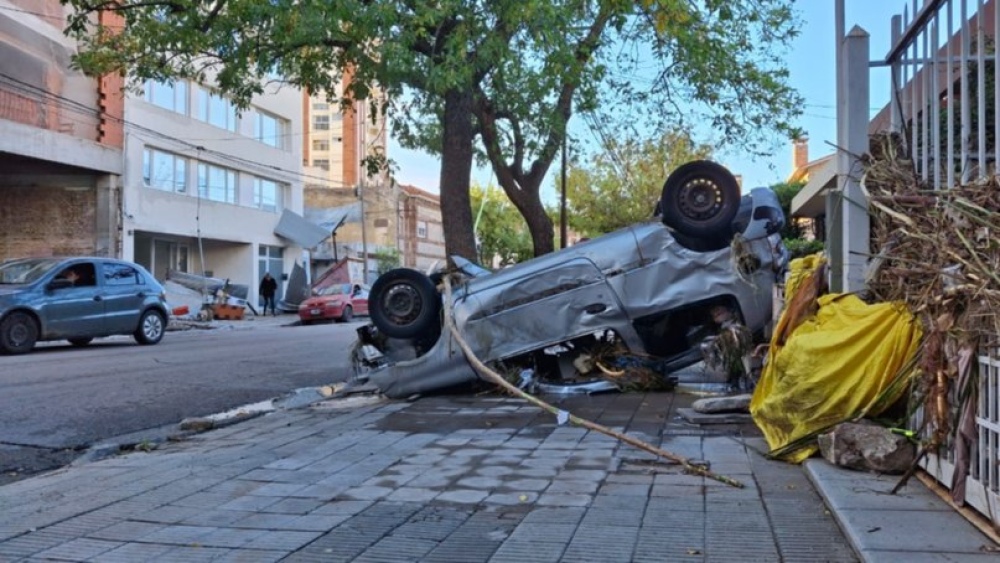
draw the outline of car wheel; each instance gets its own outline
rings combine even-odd
[[[85,338],[76,338],[68,339],[71,345],[78,347],[82,347],[87,345],[94,339],[90,337]]]
[[[381,332],[392,338],[412,338],[437,329],[439,321],[438,315],[441,304],[440,297],[432,281],[426,276],[418,271],[406,268],[398,268],[385,273],[376,280],[371,289],[369,296],[369,314],[372,321]]]
[[[351,306],[345,306],[345,307],[339,320],[342,322],[349,322],[353,320],[353,310]]]
[[[154,310],[147,310],[141,317],[139,325],[134,334],[134,337],[139,344],[146,345],[152,345],[157,343],[163,338],[165,327],[164,320],[160,313]]]
[[[0,352],[8,354],[21,354],[29,352],[34,346],[38,338],[39,328],[34,318],[29,314],[17,311],[10,314],[0,323]]]
[[[732,235],[732,222],[738,212],[740,204],[740,188],[736,179],[725,167],[713,162],[701,160],[687,163],[674,170],[664,184],[660,204],[663,222],[680,233],[692,237],[729,241]]]

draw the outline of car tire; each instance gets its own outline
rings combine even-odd
[[[19,311],[15,311],[7,316],[0,324],[0,352],[7,354],[22,354],[31,351],[38,339],[39,329],[37,322],[30,314]]]
[[[353,311],[352,307],[348,305],[344,309],[340,318],[340,322],[351,322],[353,319]]]
[[[164,317],[158,312],[152,309],[144,312],[134,335],[135,340],[142,345],[152,345],[156,344],[162,340],[165,330],[165,324]]]
[[[86,346],[93,341],[93,337],[87,337],[85,338],[73,338],[68,340],[71,345],[75,347],[81,347]]]
[[[441,299],[432,281],[422,273],[408,268],[398,268],[385,273],[376,280],[371,289],[369,296],[369,315],[374,325],[387,336],[393,338],[413,338],[439,329],[439,313],[441,305]]]
[[[661,195],[660,206],[663,223],[687,237],[703,238],[728,244],[732,236],[732,222],[739,210],[741,197],[739,184],[734,176],[722,165],[710,161],[700,160],[682,165],[672,172],[665,182]]]

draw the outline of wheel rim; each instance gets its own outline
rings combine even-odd
[[[7,338],[8,342],[13,346],[19,348],[23,346],[31,340],[31,331],[26,322],[14,322],[8,331]]]
[[[144,319],[142,328],[144,336],[149,340],[155,340],[159,338],[162,333],[162,322],[159,316],[154,313],[150,313]]]
[[[407,285],[401,284],[389,289],[383,299],[384,308],[388,316],[394,324],[403,325],[411,323],[418,316],[421,309],[421,299],[419,293],[413,288]]]
[[[723,196],[721,188],[709,179],[705,178],[695,178],[683,184],[678,191],[678,207],[685,216],[693,220],[702,221],[710,219],[719,213],[722,207]]]

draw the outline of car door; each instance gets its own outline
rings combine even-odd
[[[355,314],[360,315],[368,315],[369,307],[368,303],[369,289],[362,285],[352,299],[352,304]]]
[[[108,332],[114,334],[129,334],[136,329],[149,288],[147,288],[139,271],[130,265],[117,262],[106,261],[101,263],[103,287],[102,291],[105,302],[105,313]]]
[[[96,274],[96,268],[94,262],[76,262],[60,269],[52,279],[69,279],[69,273],[73,272],[77,278],[70,286],[46,287],[44,303],[40,307],[40,313],[45,320],[46,332],[45,337],[53,339],[94,336],[106,334],[106,327],[104,318],[105,306]]]

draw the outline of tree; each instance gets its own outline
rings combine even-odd
[[[479,248],[479,262],[487,267],[498,266],[502,267],[514,264],[532,257],[533,249],[531,237],[524,219],[503,193],[498,189],[484,188],[474,185],[471,191],[472,210],[476,213],[475,230]]]
[[[391,270],[400,266],[400,252],[395,248],[386,247],[378,250],[372,254],[377,263],[377,275],[380,276]]]
[[[537,255],[553,249],[553,226],[540,201],[540,186],[559,149],[574,111],[598,115],[600,109],[638,119],[630,108],[644,109],[641,121],[651,126],[707,119],[722,139],[752,147],[771,131],[792,131],[790,121],[799,112],[800,100],[786,84],[788,73],[780,64],[777,51],[797,33],[790,0],[678,2],[674,0],[490,0],[383,1],[221,0],[61,0],[75,9],[66,30],[83,43],[76,63],[91,74],[128,71],[133,79],[212,78],[242,108],[275,76],[295,86],[333,94],[345,71],[351,77],[341,103],[369,98],[377,84],[388,96],[384,108],[397,118],[400,143],[441,155],[440,187],[447,253],[475,257],[469,190],[472,165],[477,157],[489,160],[502,187],[527,222]],[[102,25],[92,14],[101,10],[120,13],[126,25]]]
[[[686,132],[670,131],[653,140],[638,141],[630,140],[610,140],[602,153],[596,156],[588,167],[574,163],[569,169],[567,179],[567,201],[568,223],[572,229],[587,237],[598,236],[650,218],[661,195],[663,184],[670,172],[677,167],[692,160],[711,158],[713,148],[704,144],[696,144]]]

